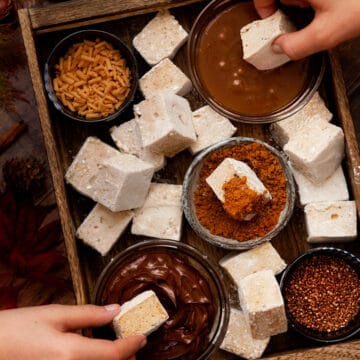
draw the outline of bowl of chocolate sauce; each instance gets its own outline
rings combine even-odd
[[[298,111],[308,102],[320,85],[323,76],[325,65],[324,54],[320,53],[298,61],[291,61],[275,69],[262,71],[257,69],[243,59],[240,29],[251,22],[259,19],[252,1],[225,0],[213,0],[204,8],[195,21],[190,32],[188,44],[188,59],[190,75],[194,86],[202,97],[213,109],[229,119],[245,123],[269,123],[285,119]]]
[[[193,360],[208,359],[219,347],[225,335],[227,327],[229,314],[229,302],[221,276],[221,270],[206,257],[193,247],[184,243],[168,240],[145,240],[135,245],[131,246],[120,253],[105,267],[96,284],[93,297],[93,303],[100,305],[116,303],[122,304],[142,292],[148,290],[153,290],[168,313],[170,318],[157,330],[148,336],[146,346],[137,353],[137,359],[158,360],[172,359],[183,360]],[[94,337],[115,339],[115,335],[110,326],[94,330]]]

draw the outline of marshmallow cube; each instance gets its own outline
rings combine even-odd
[[[100,204],[96,204],[95,206],[78,228],[75,235],[86,244],[90,246],[100,253],[104,257],[113,246],[125,230],[134,215],[132,211],[127,211],[113,212]]]
[[[77,154],[66,172],[65,177],[66,182],[70,184],[79,192],[84,195],[94,199],[95,195],[95,190],[93,186],[93,181],[98,175],[99,170],[102,166],[104,158],[115,157],[120,153],[117,150],[101,141],[95,137],[88,137],[85,141]]]
[[[241,280],[251,274],[263,270],[272,270],[275,276],[285,270],[286,264],[274,247],[272,246],[270,242],[266,242],[249,250],[235,254],[231,253],[220,260],[219,264],[227,271],[237,286],[239,286]]]
[[[179,241],[181,236],[182,218],[181,193],[182,189],[182,185],[162,184],[152,183],[145,203],[142,208],[136,210],[131,229],[132,234],[141,235],[157,238],[175,240]]]
[[[316,92],[306,105],[296,113],[286,119],[271,124],[270,129],[272,136],[277,143],[282,147],[291,139],[299,133],[312,132],[313,121],[321,121],[330,122],[332,119],[332,113],[328,109],[318,92]]]
[[[224,203],[225,202],[223,186],[226,182],[235,177],[246,177],[246,185],[251,189],[257,192],[258,194],[263,196],[266,201],[271,200],[271,195],[269,191],[268,191],[252,169],[245,163],[231,158],[225,158],[220,164],[206,179],[207,184],[209,185],[219,200]],[[255,214],[249,214],[243,220],[251,220]]]
[[[159,300],[154,291],[150,290],[143,292],[121,305],[120,313],[116,315],[112,322],[113,328],[118,338],[125,338],[129,336],[142,334],[146,336],[155,331],[169,318],[169,315]]]
[[[272,270],[262,270],[247,276],[240,281],[238,290],[239,294],[240,304],[251,330],[252,336],[256,339],[266,339],[267,337],[282,333],[287,331],[287,321],[285,312],[284,303],[280,289]]]
[[[259,339],[254,339],[251,334],[250,328],[242,311],[234,308],[231,308],[228,328],[223,341],[220,347],[221,349],[236,355],[240,357],[245,359],[252,360],[260,358],[265,350],[268,344],[270,339],[269,337],[261,340]]]
[[[287,154],[294,169],[301,173],[314,183],[319,183],[323,182],[331,176],[340,165],[344,155],[344,135],[343,130],[339,127],[321,120],[319,121],[314,119],[311,131],[299,131],[296,136],[291,139],[284,147],[285,154]]]
[[[189,103],[186,99],[174,94],[167,92],[163,92],[145,100],[134,106],[135,118],[140,130],[141,137],[144,148],[158,153],[162,153],[170,157],[190,146],[196,139],[195,132],[192,121],[192,114]]]
[[[186,41],[188,37],[188,34],[175,18],[168,10],[157,12],[157,15],[133,38],[133,46],[145,60],[148,64],[152,66],[158,63],[165,58],[173,58],[178,50]]]
[[[347,185],[345,177],[343,170],[340,165],[331,176],[323,182],[316,184],[309,180],[299,172],[292,168],[292,172],[297,185],[298,192],[300,205],[304,206],[311,203],[317,202],[330,201],[349,200],[349,194]]]
[[[110,134],[117,147],[119,148],[120,152],[122,152],[134,155],[143,160],[153,165],[155,171],[162,169],[166,163],[166,159],[164,155],[165,154],[155,153],[143,147],[139,128],[134,118],[118,126],[115,126],[110,129]]]
[[[133,155],[125,154],[119,152],[117,156],[109,158],[103,160],[103,165],[99,170],[98,175],[94,181],[93,184],[95,190],[94,197],[98,202],[114,211],[128,210],[140,207],[144,204],[154,171],[154,169],[152,165],[139,159]]]
[[[309,243],[332,242],[346,242],[354,240],[357,236],[357,224],[356,205],[355,201],[336,201],[334,202],[320,202],[308,204],[304,207],[306,226],[308,235],[307,240]]]
[[[182,72],[180,68],[175,65],[170,59],[167,58],[161,61],[140,78],[139,83],[139,87],[145,98],[149,98],[155,94],[159,92],[168,91],[176,94],[180,96],[186,95],[192,88],[192,84],[190,79]]]
[[[279,35],[297,30],[285,14],[281,10],[277,10],[274,14],[261,20],[254,21],[240,29],[240,33],[243,51],[243,58],[254,66],[260,70],[268,70],[278,67],[291,60],[286,54],[277,54],[273,52],[271,46],[273,42]]]
[[[193,112],[193,123],[195,130],[196,136],[196,140],[189,148],[192,154],[196,154],[207,147],[214,144],[218,142],[229,138],[236,132],[237,128],[226,118],[214,111],[210,106],[207,105],[200,108]]]

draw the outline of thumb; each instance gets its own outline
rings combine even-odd
[[[333,34],[329,33],[326,26],[322,26],[320,19],[315,18],[310,24],[301,30],[281,35],[273,42],[272,50],[276,53],[285,53],[293,60],[297,60],[337,45]]]
[[[130,358],[135,355],[136,352],[146,345],[146,337],[142,335],[133,335],[123,339],[119,339],[114,341],[117,345],[119,352],[120,355],[121,353],[121,360],[125,360]]]

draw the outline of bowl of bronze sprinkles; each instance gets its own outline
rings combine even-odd
[[[306,338],[323,343],[332,343],[347,340],[360,332],[360,259],[349,252],[338,248],[328,247],[310,249],[300,256],[284,271],[280,284],[283,294],[288,321],[291,327]]]
[[[204,255],[192,246],[177,241],[157,240],[145,240],[129,247],[119,254],[106,266],[97,280],[93,296],[93,303],[100,305],[116,303],[122,304],[142,292],[148,290],[153,290],[156,294],[169,315],[169,319],[158,329],[147,337],[147,345],[137,353],[136,359],[157,360],[204,360],[209,358],[219,347],[226,333],[229,315],[229,301],[221,275],[221,270]],[[113,339],[115,335],[110,327],[105,327],[93,330],[96,337]]]
[[[243,59],[242,46],[240,35],[240,28],[259,18],[252,1],[226,0],[213,0],[204,8],[195,21],[189,34],[188,47],[188,59],[190,75],[195,88],[205,101],[220,114],[235,121],[250,123],[269,123],[284,119],[299,111],[311,98],[319,86],[323,77],[325,66],[324,54],[320,53],[299,61],[291,61],[275,69],[262,71],[258,70]]]
[[[285,155],[268,144],[258,139],[245,137],[234,137],[213,145],[204,150],[194,158],[185,175],[183,185],[182,200],[185,217],[192,228],[198,236],[212,244],[223,248],[235,250],[245,250],[272,239],[286,226],[293,212],[295,197],[295,183]],[[230,176],[225,162],[241,166],[242,171],[252,171],[252,175],[235,174]],[[253,191],[251,181],[261,182],[266,190]],[[209,176],[215,178],[218,187],[217,192],[209,184]],[[224,201],[218,198],[218,192],[221,187],[224,197]]]
[[[49,55],[44,68],[44,82],[48,97],[55,108],[67,118],[83,123],[93,124],[109,122],[117,118],[132,102],[137,88],[138,76],[136,59],[129,47],[119,38],[111,33],[95,29],[79,30],[70,34],[59,41]]]

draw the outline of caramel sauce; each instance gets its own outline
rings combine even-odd
[[[292,61],[275,69],[263,71],[258,70],[243,59],[240,29],[247,24],[259,18],[252,2],[241,2],[228,8],[216,16],[213,21],[209,23],[200,39],[197,60],[197,65],[200,78],[211,97],[224,108],[231,111],[252,116],[257,116],[271,113],[282,108],[291,102],[301,93],[305,86],[306,76],[309,67],[307,59],[299,61]]]

